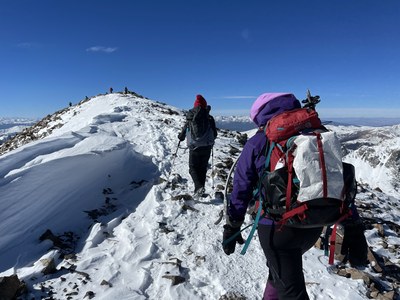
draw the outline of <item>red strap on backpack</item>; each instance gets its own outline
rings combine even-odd
[[[292,194],[293,174],[293,163],[294,157],[291,151],[289,151],[287,159],[288,166],[288,177],[286,193],[286,199],[285,203],[286,211],[287,213],[290,209],[291,200]]]
[[[326,198],[328,194],[327,185],[327,176],[326,169],[325,158],[323,150],[323,147],[321,139],[322,139],[321,134],[317,133],[316,134],[317,142],[317,146],[319,154],[319,158],[321,173],[323,188],[323,197]]]
[[[336,239],[337,225],[352,215],[352,211],[350,210],[344,215],[334,224],[332,232],[330,237],[329,244],[329,257],[328,262],[331,266],[334,262],[334,259],[336,243]]]
[[[282,215],[282,219],[279,222],[279,224],[284,225],[288,222],[287,221],[295,216],[296,216],[301,220],[303,220],[305,217],[305,213],[308,208],[307,204],[305,203],[303,203],[303,204],[297,207],[290,210]]]

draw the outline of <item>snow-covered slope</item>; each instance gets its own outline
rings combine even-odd
[[[378,188],[388,194],[398,197],[400,197],[400,186],[399,182],[400,172],[400,125],[381,127],[337,126],[328,126],[327,127],[337,132],[339,137],[343,144],[345,149],[345,160],[355,165],[357,170],[357,177],[360,182],[367,183],[373,188]]]
[[[56,113],[31,130],[32,141],[27,142],[26,136],[14,140],[16,148],[8,148],[0,158],[0,277],[15,274],[27,284],[28,292],[24,299],[140,299],[261,299],[268,270],[256,236],[245,256],[237,252],[229,256],[224,255],[221,245],[223,222],[215,224],[223,207],[223,201],[220,197],[230,167],[240,152],[243,135],[226,130],[219,130],[206,185],[208,196],[197,201],[191,198],[193,187],[188,171],[188,153],[182,142],[179,149],[177,135],[184,121],[183,110],[133,95],[110,94],[96,97]],[[367,299],[368,288],[363,280],[353,280],[330,274],[327,270],[327,259],[321,249],[313,248],[304,257],[304,270],[310,299]],[[377,238],[378,229],[371,227],[367,232],[370,245],[393,262],[399,264],[398,233],[387,227],[386,231],[390,238],[385,240],[395,249],[394,253],[380,245],[381,239]],[[383,211],[380,217],[389,222],[399,223],[398,198],[365,188],[358,197],[366,203],[376,201],[398,205],[389,213]]]

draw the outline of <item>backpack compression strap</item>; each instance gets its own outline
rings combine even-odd
[[[290,209],[291,199],[292,195],[292,191],[293,173],[293,163],[294,157],[291,151],[289,151],[287,159],[288,167],[288,180],[286,192],[286,198],[285,205],[286,211],[287,213]]]
[[[323,187],[323,196],[325,199],[328,195],[327,186],[327,177],[326,168],[325,159],[324,155],[323,150],[322,138],[320,133],[315,133],[317,141],[317,146],[319,154],[319,157],[321,172]]]
[[[260,192],[259,199],[259,205],[255,219],[251,230],[248,237],[247,238],[243,248],[242,249],[241,254],[243,255],[246,253],[247,249],[249,246],[254,234],[256,229],[257,229],[260,218],[261,217],[262,207],[263,202],[261,193]],[[262,181],[260,180],[259,189],[260,191],[261,183]]]
[[[334,225],[332,231],[329,241],[329,257],[328,262],[331,266],[334,262],[334,258],[336,243],[336,237],[337,225],[352,215],[352,211],[350,209],[346,214],[341,217]]]
[[[266,214],[266,212],[262,213],[263,200],[263,196],[261,192],[260,193],[263,179],[264,176],[266,176],[267,172],[264,172],[259,179],[259,183],[257,188],[259,195],[259,205],[258,207],[256,216],[251,230],[242,249],[241,253],[243,256],[246,252],[249,246],[254,234],[256,229],[257,229],[260,218]],[[266,158],[265,163],[264,165],[266,169],[269,167],[272,151],[275,146],[275,142],[272,142],[266,149]]]

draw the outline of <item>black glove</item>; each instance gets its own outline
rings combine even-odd
[[[226,254],[229,255],[232,253],[234,253],[235,249],[236,242],[240,244],[243,244],[244,242],[243,238],[240,232],[240,227],[235,228],[227,224],[225,226],[224,224],[223,241],[223,249]]]
[[[181,141],[184,141],[185,139],[185,134],[186,133],[182,132],[178,135],[178,139]]]
[[[368,245],[364,233],[365,228],[360,218],[358,221],[352,221],[348,223],[344,224],[344,234],[342,247],[341,254],[345,255],[345,261],[348,260],[353,267],[364,266],[368,264]]]

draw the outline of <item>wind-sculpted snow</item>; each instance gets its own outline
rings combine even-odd
[[[110,114],[100,115],[94,118],[93,124],[98,125],[106,123],[118,122],[122,122],[125,118],[126,116],[125,114],[113,113],[114,114]]]
[[[256,234],[245,256],[240,255],[240,246],[231,256],[226,256],[221,247],[223,223],[215,224],[225,204],[219,196],[223,190],[232,163],[239,156],[246,135],[221,129],[214,148],[206,183],[206,196],[197,200],[192,199],[193,186],[188,170],[188,152],[183,141],[178,149],[177,135],[185,120],[183,111],[170,106],[133,95],[112,94],[93,98],[49,117],[45,124],[34,132],[47,132],[33,142],[25,144],[0,156],[0,233],[0,277],[15,274],[27,283],[28,293],[20,299],[161,299],[165,300],[188,299],[261,299],[268,272],[265,259]],[[399,199],[371,189],[365,184],[357,197],[358,205],[365,204],[362,213],[366,218],[375,214],[387,228],[380,229],[372,220],[366,233],[370,246],[395,264],[399,264],[398,235],[393,223],[399,222]],[[362,280],[354,280],[331,274],[327,271],[328,261],[322,249],[314,248],[304,255],[304,269],[308,293],[311,299],[368,299],[367,294],[371,288]],[[367,183],[373,168],[360,156],[354,154],[358,174]],[[345,138],[354,131],[344,128],[340,138]],[[348,149],[348,158],[352,155],[359,147]],[[252,219],[247,215],[244,225],[251,225]],[[246,237],[249,232],[247,228],[242,234]],[[372,142],[383,144],[386,140]],[[385,243],[394,243],[385,248]]]
[[[82,139],[78,137],[71,134],[65,136],[61,138],[49,139],[44,142],[39,143],[35,142],[31,143],[26,147],[22,147],[16,150],[12,155],[6,154],[1,157],[0,176],[3,177],[0,182],[5,181],[6,177],[9,177],[9,172],[18,169],[25,166],[30,163],[38,157],[47,155],[47,154],[56,152],[62,149],[66,149],[72,147]]]
[[[0,227],[2,233],[1,246],[1,269],[8,269],[19,256],[20,263],[28,263],[40,254],[28,247],[37,243],[39,237],[48,229],[60,233],[71,231],[82,234],[91,223],[85,212],[100,207],[105,201],[105,196],[101,193],[105,187],[110,187],[114,192],[113,197],[119,197],[118,201],[121,206],[119,210],[132,209],[140,202],[157,177],[158,170],[151,160],[134,151],[126,142],[123,147],[111,143],[111,138],[103,140],[97,140],[96,143],[105,141],[109,143],[107,149],[95,147],[89,148],[85,141],[73,148],[68,148],[44,155],[38,156],[26,163],[24,167],[10,171],[5,180],[10,176],[13,180],[0,187],[2,210],[0,214],[2,220]],[[139,190],[128,190],[131,182],[140,180],[147,182]],[[17,251],[22,241],[29,251]]]

